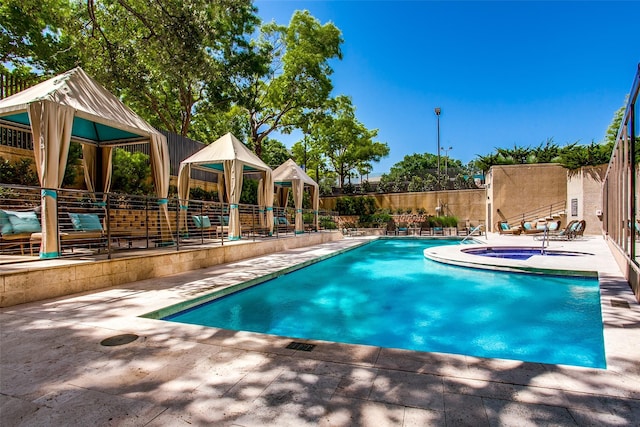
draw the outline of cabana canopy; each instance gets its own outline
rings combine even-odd
[[[151,166],[157,195],[168,227],[167,197],[169,186],[169,156],[166,138],[78,67],[4,99],[0,100],[0,124],[5,127],[29,131],[33,134],[35,162],[42,190],[42,240],[40,258],[55,258],[59,256],[59,237],[56,229],[57,217],[56,190],[61,186],[66,166],[70,141],[76,141],[82,144],[87,188],[93,192],[97,187],[104,191],[109,191],[111,175],[111,151],[113,146],[144,142],[150,142]]]
[[[304,226],[302,214],[303,190],[305,186],[310,188],[310,192],[314,215],[314,226],[317,231],[318,227],[319,191],[319,185],[312,179],[291,159],[290,159],[274,170],[273,175],[274,184],[277,188],[278,200],[281,200],[281,207],[286,207],[288,192],[290,188],[293,193],[293,197],[296,211],[295,222],[295,227],[296,233],[304,233]]]
[[[254,174],[258,173],[261,175],[258,198],[260,207],[260,217],[261,223],[265,221],[270,233],[273,229],[273,188],[272,171],[257,155],[252,152],[231,133],[227,133],[219,139],[195,153],[181,162],[178,178],[178,189],[181,202],[181,209],[186,210],[188,205],[190,172],[193,168],[218,173],[218,183],[224,182],[224,186],[226,201],[230,204],[229,221],[229,240],[236,240],[240,238],[241,231],[238,205],[242,188],[244,174]]]

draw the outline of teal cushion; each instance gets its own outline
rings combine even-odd
[[[11,234],[32,233],[41,232],[41,226],[35,212],[31,211],[27,212],[23,212],[5,211],[13,229]]]
[[[201,216],[195,215],[197,216],[193,216],[193,218],[196,228],[209,228],[211,227],[211,223],[209,217],[205,215],[206,216]]]
[[[71,221],[74,230],[81,230],[81,225],[79,217],[77,213],[68,213],[68,215]]]
[[[0,234],[7,235],[12,234],[13,232],[13,228],[7,214],[4,210],[0,210]]]
[[[287,219],[288,218],[283,217],[279,217],[278,220],[279,224],[284,225],[289,225],[289,223]]]
[[[68,213],[71,220],[74,230],[79,231],[102,231],[102,225],[100,220],[97,214],[83,213]]]
[[[531,230],[532,228],[532,224],[529,222],[524,222],[523,225],[524,229],[527,230]]]
[[[547,224],[545,223],[543,224],[537,224],[536,227],[537,230],[545,230],[547,228]]]
[[[558,222],[553,222],[549,224],[549,229],[550,231],[554,231],[558,229]]]
[[[501,228],[504,232],[505,231],[510,229],[508,223],[502,222],[503,223],[500,223]]]
[[[224,226],[228,226],[229,224],[229,216],[221,216],[220,219],[221,224]]]

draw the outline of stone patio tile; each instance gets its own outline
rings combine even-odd
[[[584,427],[625,426],[638,426],[638,418],[634,417],[630,418],[626,417],[621,414],[615,414],[596,412],[585,410],[569,409],[569,411],[579,426]]]
[[[597,395],[572,392],[565,392],[567,402],[566,406],[572,410],[585,411],[596,413],[617,415],[625,419],[632,419],[637,420],[638,425],[640,425],[640,400],[634,399],[626,399]]]
[[[147,424],[146,427],[187,426],[191,427],[196,426],[214,426],[219,427],[236,426],[235,421],[241,414],[255,410],[250,404],[238,402],[232,399],[212,398],[200,396],[200,398],[195,399],[191,396],[187,400],[178,395],[176,401],[170,408],[163,412]]]
[[[608,370],[600,369],[585,370],[580,372],[572,367],[557,366],[550,376],[557,388],[572,391],[635,399],[640,399],[640,388],[634,377],[619,374]]]
[[[332,399],[325,407],[326,415],[322,417],[318,425],[324,427],[343,426],[347,427],[354,426],[372,426],[389,427],[402,426],[405,419],[405,407],[397,405],[393,405],[355,399],[349,399],[340,396]]]
[[[444,411],[443,390],[442,377],[432,375],[398,371],[384,370],[380,370],[374,382],[369,399],[373,401],[408,406],[425,409],[431,409],[440,411]]]
[[[375,380],[378,374],[378,369],[357,367],[352,367],[351,371],[346,373],[341,379],[338,385],[336,392],[337,395],[353,398],[367,399],[369,396]]]
[[[578,426],[569,412],[566,408],[543,405],[538,405],[521,403],[505,400],[483,398],[483,400],[490,426],[516,426],[520,427],[555,426]]]
[[[282,374],[284,368],[281,366],[274,366],[269,368],[265,367],[259,370],[248,373],[243,377],[230,389],[223,394],[223,398],[231,398],[237,401],[252,401],[264,393],[268,386]]]
[[[391,369],[404,370],[413,372],[428,373],[440,375],[467,376],[467,362],[465,356],[450,354],[438,353],[418,352],[406,350],[382,348],[376,363],[378,367]]]
[[[558,406],[567,406],[567,400],[564,394],[556,389],[528,386],[517,385],[505,383],[462,378],[445,377],[443,380],[445,393],[463,394],[505,400],[511,400],[524,403],[543,404]]]
[[[320,424],[323,418],[327,416],[327,411],[323,401],[286,401],[275,406],[269,405],[260,405],[250,411],[246,411],[240,416],[236,418],[234,425],[241,426],[253,426],[257,427],[264,426],[293,427],[316,426]]]
[[[379,347],[359,345],[354,345],[322,341],[302,340],[294,340],[317,345],[312,351],[303,353],[305,357],[313,359],[335,362],[352,363],[373,366],[377,360],[380,349]]]
[[[13,426],[28,425],[27,420],[31,419],[34,415],[41,407],[41,406],[30,401],[10,396],[4,394],[0,394],[0,412],[3,424]]]
[[[444,399],[446,426],[465,426],[474,427],[489,426],[489,421],[486,414],[482,398],[475,396],[458,394],[444,393]]]
[[[39,410],[26,418],[23,425],[27,426],[46,425],[57,425],[98,426],[107,425],[130,426],[144,425],[163,412],[166,408],[145,402],[129,399],[120,396],[79,388],[67,388],[48,394],[37,401],[40,406]]]
[[[407,407],[406,406],[403,427],[412,427],[435,426],[441,426],[445,424],[445,413],[440,411]]]
[[[503,359],[490,359],[466,356],[469,378],[514,384],[528,385],[530,384],[545,385],[545,377],[549,378],[549,373],[544,364],[524,362],[520,361]]]
[[[340,378],[331,376],[317,375],[310,373],[299,373],[291,371],[284,371],[272,382],[268,386],[264,391],[256,400],[260,406],[276,407],[282,405],[287,402],[303,402],[311,400],[329,400],[336,390],[339,384]]]

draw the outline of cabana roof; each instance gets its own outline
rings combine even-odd
[[[115,96],[86,74],[82,68],[78,67],[4,99],[0,100],[0,124],[24,130],[31,131],[28,113],[29,105],[34,102],[47,101],[75,109],[72,129],[72,140],[99,145],[123,145],[148,140],[151,134],[162,134],[125,105]]]
[[[251,151],[231,133],[227,133],[214,142],[205,147],[182,161],[181,164],[190,164],[192,168],[196,168],[209,171],[223,172],[223,161],[228,161],[235,160],[242,163],[244,172],[272,170],[258,156]]]
[[[292,181],[297,179],[304,183],[304,185],[312,186],[317,188],[318,184],[311,178],[291,159],[289,159],[273,171],[273,178],[275,186],[286,187],[292,187]]]

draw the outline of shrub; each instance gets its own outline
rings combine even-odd
[[[32,167],[32,160],[27,158],[23,158],[19,160],[12,162],[7,159],[0,157],[0,182],[7,184],[27,185],[30,186],[39,185],[39,181],[36,173]]]
[[[320,227],[326,229],[336,229],[337,227],[335,222],[331,216],[321,216],[319,219]]]

